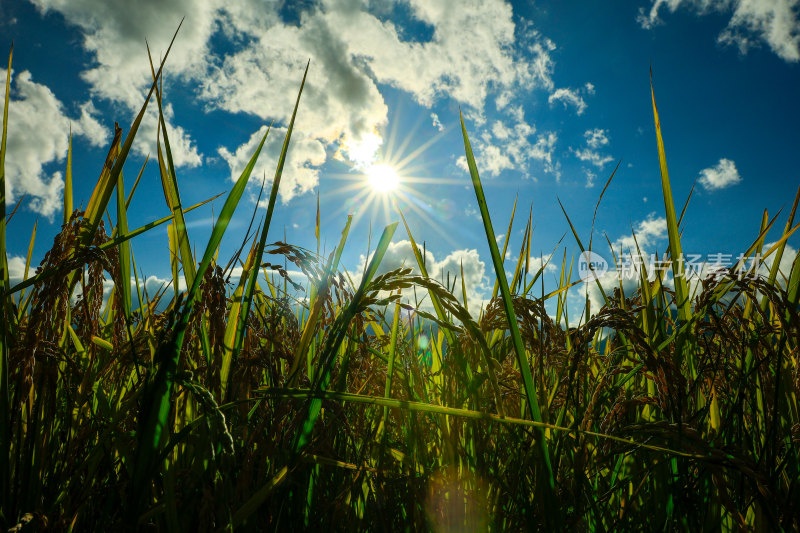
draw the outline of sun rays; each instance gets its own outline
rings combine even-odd
[[[398,139],[396,123],[386,134],[386,143],[375,145],[376,134],[368,134],[364,143],[345,148],[349,161],[341,160],[350,167],[345,172],[328,174],[329,183],[337,183],[327,197],[336,199],[336,207],[327,213],[324,218],[332,221],[337,220],[344,214],[354,214],[353,225],[357,224],[364,217],[371,222],[383,224],[399,220],[401,210],[406,216],[413,212],[426,227],[433,229],[447,241],[455,245],[451,224],[458,213],[451,201],[442,197],[442,192],[437,190],[441,185],[456,186],[466,183],[456,175],[450,176],[432,176],[429,171],[438,156],[431,157],[431,148],[447,132],[439,132],[434,136],[416,134],[422,124],[418,123],[403,139]],[[426,138],[425,142],[417,146],[413,146],[415,139]]]

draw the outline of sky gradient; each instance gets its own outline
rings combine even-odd
[[[497,233],[504,233],[516,195],[519,203],[506,267],[512,270],[530,208],[534,216],[533,248],[549,255],[569,227],[556,201],[560,198],[582,239],[588,241],[595,204],[617,162],[620,168],[603,198],[595,226],[595,250],[610,259],[605,234],[618,252],[630,245],[632,229],[643,249],[664,252],[667,240],[649,86],[651,66],[677,210],[697,183],[684,220],[683,248],[686,253],[737,255],[755,239],[764,208],[771,216],[785,209],[766,241],[777,240],[800,180],[795,159],[800,145],[800,3],[796,0],[644,0],[609,9],[606,3],[423,0],[262,2],[253,0],[142,2],[87,0],[0,1],[0,43],[14,47],[6,165],[8,210],[26,195],[7,232],[12,281],[19,281],[34,221],[39,220],[32,265],[37,265],[60,228],[68,130],[72,130],[75,207],[87,201],[99,174],[117,121],[126,133],[151,81],[145,41],[158,60],[182,17],[186,17],[164,71],[165,110],[183,204],[189,206],[231,188],[270,122],[273,126],[247,195],[220,250],[225,263],[242,241],[264,175],[269,186],[306,62],[311,61],[268,241],[283,240],[315,250],[315,212],[319,193],[323,248],[333,248],[349,213],[356,218],[342,261],[356,273],[386,223],[399,220],[393,201],[403,209],[415,238],[425,242],[432,276],[456,274],[463,263],[470,300],[477,305],[491,293],[491,262],[465,162],[458,116],[463,112]],[[137,267],[155,286],[170,275],[165,226],[132,241]],[[129,227],[136,227],[168,214],[155,164],[150,161],[129,210]],[[124,171],[128,188],[148,153],[155,155],[156,108],[151,105]],[[190,238],[201,254],[221,199],[186,216]],[[400,189],[386,196],[370,189],[365,173],[373,164],[390,164],[400,175]],[[387,267],[413,262],[405,230],[399,229],[385,261]],[[552,288],[566,246],[567,262],[578,253],[570,233],[557,251],[558,268],[545,271],[545,290]],[[790,264],[800,239],[793,235],[785,260]],[[575,290],[571,305],[580,306],[583,297]]]

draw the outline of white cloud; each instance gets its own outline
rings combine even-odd
[[[637,21],[645,28],[650,28],[662,22],[659,15],[663,7],[672,13],[684,6],[702,15],[714,12],[730,15],[727,25],[718,36],[717,41],[723,44],[734,44],[744,54],[752,47],[757,46],[762,42],[766,43],[774,53],[786,61],[793,62],[800,60],[800,1],[796,0],[654,0],[648,11],[641,7]]]
[[[258,32],[259,37],[245,48],[224,58],[219,67],[212,66],[208,76],[203,82],[201,97],[211,107],[233,112],[246,112],[264,118],[287,122],[293,108],[306,59],[311,58],[310,74],[307,80],[294,129],[326,143],[340,142],[347,148],[375,132],[387,121],[387,108],[375,84],[348,52],[347,45],[323,16],[315,16],[307,19],[301,27],[276,25]]]
[[[566,110],[570,106],[574,107],[577,115],[582,115],[588,107],[583,95],[595,95],[595,88],[594,84],[587,82],[584,87],[576,89],[568,88],[560,88],[552,91],[548,98],[548,102],[551,106],[560,101]]]
[[[596,174],[590,170],[586,169],[584,169],[584,171],[586,175],[586,188],[590,188],[594,187],[596,176]]]
[[[432,112],[430,116],[432,120],[432,124],[438,131],[442,131],[445,129],[437,114]]]
[[[648,252],[650,247],[660,240],[665,238],[667,234],[666,218],[662,217],[657,217],[655,213],[650,213],[647,218],[638,222],[633,231],[636,235],[636,241],[634,239],[632,235],[624,235],[615,240],[612,245],[618,257],[623,253],[630,251],[636,252],[636,243],[638,242],[639,249],[644,253]]]
[[[707,168],[701,171],[699,181],[704,188],[711,191],[725,188],[740,182],[741,178],[733,160],[723,158],[713,167]]]
[[[174,112],[171,104],[164,101],[163,110],[174,166],[179,167],[198,167],[202,162],[202,156],[198,151],[194,141],[183,127],[174,125]],[[133,149],[141,155],[156,157],[156,143],[158,128],[158,109],[155,102],[151,102],[143,118],[133,143]],[[161,140],[162,152],[164,149],[164,140],[162,134]],[[127,130],[123,131],[127,134]]]
[[[110,130],[103,127],[95,116],[99,114],[90,100],[80,106],[81,115],[72,127],[73,132],[85,138],[94,146],[101,146],[106,143],[109,137]]]
[[[582,96],[575,90],[567,88],[559,88],[550,94],[548,101],[551,105],[557,102],[563,103],[565,109],[570,105],[574,107],[577,115],[582,115],[588,106]]]
[[[145,297],[144,291],[146,290],[148,297],[152,299],[156,294],[157,292],[166,288],[169,293],[174,285],[172,278],[162,278],[152,275],[139,280],[141,290],[143,291],[142,295],[143,301]],[[188,289],[184,275],[179,275],[178,280],[179,290],[184,291]],[[132,289],[132,293],[135,300],[137,297],[135,291],[136,289],[135,278],[131,277]]]
[[[556,133],[552,132],[537,133],[536,127],[524,121],[524,114],[521,120],[511,120],[511,126],[501,120],[497,120],[492,123],[491,127],[483,130],[473,143],[478,170],[487,173],[492,176],[496,176],[504,170],[517,170],[526,174],[530,172],[530,167],[533,162],[537,162],[542,165],[545,171],[559,176],[559,164],[554,158],[555,146],[558,138]],[[465,156],[461,156],[457,161],[458,166],[465,170],[468,169]]]
[[[596,129],[588,130],[583,134],[586,139],[586,143],[590,148],[597,149],[608,144],[609,143],[608,134],[607,130],[598,128],[594,128]]]
[[[544,264],[544,272],[556,272],[557,268],[553,261],[552,254],[548,254],[550,255],[531,256],[528,266],[528,272],[534,274],[538,272]]]
[[[610,156],[601,154],[588,148],[573,150],[574,155],[582,161],[590,163],[599,168],[601,168],[614,159]]]
[[[609,144],[608,134],[607,130],[596,128],[597,129],[587,130],[584,134],[586,147],[579,149],[571,148],[572,153],[581,161],[590,163],[595,166],[601,169],[608,163],[614,160],[608,155],[600,153],[598,149]],[[591,187],[593,183],[593,176],[587,183],[587,187]]]
[[[157,0],[130,2],[123,0],[31,0],[43,14],[57,10],[69,23],[79,28],[83,37],[83,48],[93,56],[94,61],[80,76],[89,84],[92,95],[123,106],[130,113],[131,121],[141,108],[152,80],[146,45],[148,41],[156,69],[182,17],[186,17],[164,69],[165,113],[173,160],[177,167],[200,165],[202,157],[187,131],[173,123],[175,118],[169,99],[171,82],[180,80],[201,79],[206,68],[208,53],[207,43],[216,26],[217,1],[196,3],[188,0],[180,0],[164,3]],[[153,95],[132,149],[140,154],[155,156],[155,146],[157,119],[157,106]],[[128,124],[120,124],[126,133]]]
[[[357,163],[369,161],[380,147],[388,110],[377,84],[387,84],[405,92],[426,108],[440,100],[451,99],[464,105],[465,116],[480,119],[488,102],[516,117],[515,124],[525,124],[512,102],[537,88],[551,90],[553,65],[550,55],[555,45],[536,31],[531,23],[513,16],[511,5],[500,0],[444,0],[434,3],[422,0],[403,0],[413,20],[432,27],[432,37],[426,41],[407,39],[405,29],[379,15],[384,6],[348,0],[325,0],[297,11],[301,24],[286,23],[278,11],[279,3],[250,0],[212,0],[200,3],[184,0],[164,4],[156,0],[131,3],[124,0],[32,0],[42,13],[57,11],[82,32],[83,47],[94,59],[82,74],[94,94],[137,112],[150,81],[150,69],[145,56],[144,39],[148,39],[156,61],[163,54],[181,16],[187,15],[166,66],[165,85],[179,83],[198,88],[196,95],[207,108],[247,113],[285,125],[291,112],[306,59],[311,59],[311,67],[295,127],[310,140],[303,146],[295,146],[298,161],[318,163],[321,146]],[[491,166],[495,171],[538,158],[550,166],[555,134],[545,133],[518,143],[508,161],[493,155]],[[173,124],[169,131],[177,165],[198,165],[202,158],[188,132]],[[310,189],[312,170],[296,180],[295,195]],[[210,49],[211,38],[227,38],[230,52]],[[137,151],[152,153],[151,139],[136,144]],[[143,125],[143,132],[154,130],[155,120]],[[175,122],[174,112],[167,106],[168,122]],[[531,150],[531,156],[521,156],[521,150]],[[226,149],[238,154],[241,147]]]
[[[10,285],[13,286],[27,279],[24,275],[25,271],[25,257],[11,255],[7,257],[8,273]],[[35,265],[29,269],[28,278],[32,276],[35,272]]]
[[[319,168],[325,161],[325,149],[322,142],[304,135],[301,131],[294,130],[281,180],[279,192],[283,203],[288,203],[293,197],[312,191],[318,184]],[[265,198],[269,197],[269,185],[274,177],[278,161],[286,133],[286,128],[273,127],[269,133],[250,179],[252,183],[260,185],[262,179],[266,175]],[[249,141],[240,146],[232,153],[223,147],[217,151],[228,164],[231,172],[230,179],[234,181],[238,179],[255,151],[267,128],[263,126],[250,137]]]
[[[494,94],[497,106],[505,106],[516,91],[549,86],[552,66],[548,56],[553,44],[526,27],[516,27],[512,20],[510,6],[502,2],[443,2],[433,5],[427,2],[409,1],[412,16],[434,27],[432,39],[426,42],[406,41],[392,22],[382,20],[359,5],[332,0],[324,2],[318,9],[305,12],[300,27],[276,24],[268,28],[257,28],[250,45],[223,60],[220,68],[212,68],[201,95],[214,106],[231,111],[246,111],[260,116],[285,120],[292,107],[299,70],[307,57],[311,57],[311,70],[296,128],[326,144],[338,143],[346,155],[357,163],[373,156],[380,143],[371,143],[369,153],[355,153],[354,147],[364,139],[379,135],[387,120],[387,109],[376,83],[389,84],[408,93],[420,104],[429,107],[438,99],[451,98],[468,106],[465,112],[480,115],[488,98]],[[490,166],[493,170],[507,168],[515,162],[512,158],[502,159],[492,152]],[[472,25],[474,32],[463,32],[463,25],[475,20],[494,20],[492,25]],[[515,44],[526,48],[533,56],[529,59],[513,51]],[[441,121],[432,115],[435,127],[441,127]]]
[[[84,49],[94,57],[94,64],[82,74],[82,78],[89,83],[94,94],[137,110],[142,104],[146,89],[152,81],[145,41],[149,42],[154,62],[159,62],[182,18],[186,17],[169,58],[166,72],[184,75],[202,72],[207,54],[207,43],[215,27],[214,18],[221,1],[199,2],[188,0],[178,0],[165,3],[158,0],[143,0],[135,2],[124,0],[30,0],[44,14],[55,11],[64,16],[67,22],[78,27],[82,31]]]
[[[95,147],[106,143],[107,133],[94,116],[94,109],[90,102],[80,106],[80,115],[73,119],[67,115],[63,105],[48,87],[34,81],[29,71],[23,71],[15,75],[12,70],[11,98],[9,103],[6,172],[7,203],[12,204],[18,196],[25,194],[31,196],[27,207],[50,219],[62,208],[63,177],[61,171],[47,172],[44,167],[51,163],[64,161],[68,147],[68,133],[71,125],[73,137],[82,137]],[[6,80],[6,69],[1,69],[0,79]],[[3,104],[0,100],[0,113],[3,113]]]
[[[549,53],[555,47],[548,39],[542,38],[527,22],[515,25],[510,4],[501,1],[465,0],[445,0],[438,2],[423,0],[408,0],[413,17],[433,27],[433,37],[428,43],[402,41],[393,22],[382,22],[376,17],[364,11],[341,8],[347,1],[332,0],[325,3],[331,20],[343,33],[352,53],[365,57],[379,82],[391,84],[410,93],[422,104],[428,106],[441,94],[480,110],[495,86],[500,94],[550,86],[552,66]]]

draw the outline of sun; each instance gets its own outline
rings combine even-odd
[[[388,193],[398,188],[400,180],[397,171],[391,165],[385,164],[375,164],[367,168],[365,172],[368,182],[374,191],[382,193]]]
[[[341,180],[340,186],[334,187],[334,194],[341,195],[336,207],[325,217],[333,220],[346,213],[353,218],[348,218],[355,226],[363,217],[372,222],[394,223],[404,213],[413,213],[431,227],[455,248],[459,245],[450,229],[453,224],[457,224],[455,203],[446,198],[435,201],[430,196],[430,189],[448,185],[463,186],[463,177],[433,176],[427,165],[440,161],[447,163],[449,158],[431,151],[433,145],[444,137],[445,131],[441,131],[418,146],[412,146],[413,142],[421,136],[414,133],[423,122],[419,122],[411,132],[401,138],[397,136],[396,124],[383,133],[375,132],[355,141],[351,139],[342,145],[341,160],[348,168],[341,173],[331,173],[330,177]]]

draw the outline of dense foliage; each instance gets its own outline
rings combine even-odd
[[[464,128],[466,154],[497,274],[495,295],[478,316],[471,314],[460,283],[428,278],[423,257],[406,225],[418,262],[417,268],[380,273],[379,264],[398,224],[387,227],[364,274],[355,284],[338,265],[351,223],[347,220],[338,246],[327,258],[284,242],[268,243],[268,232],[294,121],[293,113],[263,223],[226,267],[217,262],[217,249],[261,150],[261,145],[226,199],[202,258],[195,257],[189,244],[167,133],[162,115],[157,160],[170,216],[131,231],[125,213],[136,185],[127,194],[121,172],[146,106],[161,106],[160,66],[141,112],[125,137],[118,131],[86,211],[73,211],[68,167],[64,226],[33,277],[10,287],[5,251],[5,195],[0,198],[1,321],[0,340],[0,526],[16,531],[153,529],[177,531],[339,529],[521,530],[538,528],[590,530],[791,530],[800,528],[799,300],[800,262],[796,258],[788,278],[776,268],[794,224],[796,199],[780,241],[766,251],[763,240],[775,221],[765,220],[746,255],[771,255],[774,266],[768,275],[742,278],[740,264],[690,290],[676,261],[670,276],[642,277],[635,292],[604,286],[605,305],[594,314],[569,318],[564,303],[573,272],[564,260],[559,291],[534,295],[542,271],[528,273],[530,218],[514,278],[507,280],[469,142]],[[172,273],[184,275],[189,290],[167,287],[149,295],[137,275],[128,240],[160,224],[169,224]],[[671,255],[680,256],[680,220],[674,209],[655,102],[653,98]],[[286,265],[302,270],[309,281],[299,294]],[[7,130],[4,116],[0,172],[1,195]],[[117,214],[114,228],[105,228],[102,218],[107,209]],[[431,307],[406,304],[425,292]],[[555,321],[544,309],[549,298],[557,302]],[[104,279],[113,281],[113,289],[104,295]]]

